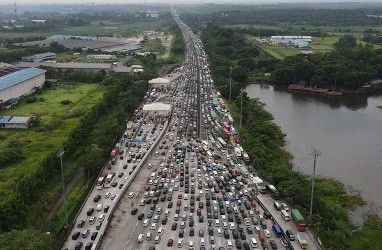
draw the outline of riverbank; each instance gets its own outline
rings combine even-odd
[[[381,219],[377,216],[373,215],[368,218],[363,228],[358,232],[354,232],[356,228],[350,223],[347,212],[365,203],[359,195],[351,195],[346,192],[343,184],[337,181],[326,178],[320,178],[316,179],[314,206],[312,218],[309,218],[308,213],[310,199],[311,177],[302,173],[294,170],[292,164],[290,164],[292,157],[285,149],[285,137],[280,128],[273,121],[273,116],[264,109],[264,105],[257,100],[253,99],[243,98],[243,125],[240,131],[241,143],[246,149],[252,160],[252,164],[259,173],[280,190],[286,200],[295,207],[299,209],[308,220],[309,227],[318,235],[327,249],[359,249],[360,245],[368,249],[382,249],[382,244],[374,240],[382,237],[382,230],[375,226]],[[228,104],[236,121],[240,119],[240,103],[237,101]]]

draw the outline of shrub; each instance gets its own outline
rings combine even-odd
[[[62,119],[67,119],[75,117],[80,117],[86,113],[87,112],[83,109],[72,109],[74,110],[69,110],[67,113],[62,116]]]
[[[45,126],[45,128],[49,131],[51,131],[58,128],[62,123],[62,119],[58,118],[56,119],[54,119],[48,122]]]
[[[63,105],[68,105],[72,103],[70,100],[62,100],[61,103]]]
[[[16,148],[4,148],[0,150],[0,166],[2,167],[6,167],[6,166],[24,159],[24,157],[20,149]]]
[[[26,103],[33,103],[38,101],[38,98],[36,97],[29,97],[25,99]]]

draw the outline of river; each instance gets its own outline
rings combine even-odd
[[[294,157],[294,168],[308,174],[312,174],[313,168],[313,157],[310,153],[310,148],[315,147],[321,152],[321,156],[317,158],[316,174],[337,179],[352,189],[360,193],[364,199],[378,206],[382,206],[382,197],[381,193],[382,185],[382,110],[376,107],[382,105],[382,94],[371,96],[332,96],[314,95],[303,93],[291,93],[285,90],[275,90],[272,86],[253,84],[248,86],[245,90],[250,98],[257,98],[266,105],[266,110],[274,115],[275,123],[279,125],[284,133],[286,133],[287,149]]]

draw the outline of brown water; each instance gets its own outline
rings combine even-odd
[[[321,151],[321,155],[317,160],[316,171],[318,175],[335,178],[355,190],[360,192],[362,197],[378,206],[382,206],[382,110],[376,107],[382,105],[382,94],[371,96],[326,96],[301,93],[291,93],[285,90],[276,90],[271,86],[252,84],[245,89],[249,97],[256,98],[267,105],[266,110],[273,114],[275,121],[287,135],[287,149],[294,155],[294,167],[305,173],[312,174],[313,168],[313,157],[310,153],[310,148],[315,147]]]

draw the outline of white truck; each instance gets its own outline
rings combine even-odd
[[[299,243],[302,249],[306,249],[308,246],[307,238],[305,233],[301,232],[297,233],[297,240]]]
[[[235,147],[234,150],[235,155],[238,160],[241,160],[241,151],[239,147]]]

